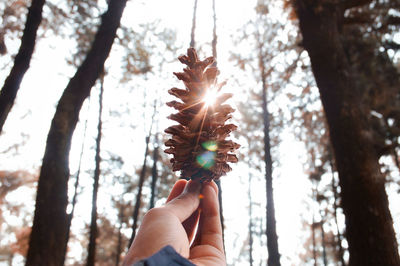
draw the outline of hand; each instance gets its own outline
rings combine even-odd
[[[226,265],[222,237],[222,230],[220,220],[218,198],[218,188],[214,182],[200,184],[196,181],[178,180],[172,189],[165,205],[161,207],[151,209],[144,217],[143,221],[125,259],[124,265],[130,265],[155,253],[165,246],[170,245],[182,256],[188,259],[193,263],[197,265]],[[198,228],[197,232],[194,236],[197,226]]]

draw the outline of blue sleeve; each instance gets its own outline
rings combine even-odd
[[[133,266],[187,266],[195,266],[195,265],[183,257],[175,251],[172,247],[168,245],[163,248],[159,251],[150,257],[143,260],[139,262],[134,264]]]

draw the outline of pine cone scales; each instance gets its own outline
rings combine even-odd
[[[225,83],[217,83],[217,75],[220,73],[216,67],[211,66],[214,61],[214,57],[209,57],[202,61],[199,60],[195,49],[189,47],[187,54],[179,57],[179,61],[187,66],[182,73],[174,73],[178,79],[183,81],[186,89],[172,88],[167,92],[181,100],[168,102],[167,105],[179,111],[169,116],[170,119],[179,123],[179,125],[174,125],[164,130],[173,136],[164,144],[168,147],[165,152],[174,156],[171,160],[173,167],[173,171],[181,170],[181,177],[184,178],[198,179],[202,181],[210,181],[214,179],[218,179],[232,169],[227,162],[235,163],[239,160],[233,152],[241,146],[230,140],[226,140],[230,133],[237,128],[234,124],[225,124],[226,121],[232,117],[231,114],[234,110],[229,104],[222,104],[233,95],[229,93],[217,94]],[[214,103],[207,103],[205,100],[206,94],[214,91]]]

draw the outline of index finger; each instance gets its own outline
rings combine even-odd
[[[179,179],[174,185],[166,201],[167,204],[169,202],[180,195],[183,191],[188,181],[184,179]]]
[[[168,210],[176,216],[182,222],[192,215],[198,207],[200,202],[199,196],[200,192],[202,186],[200,182],[191,180],[187,182],[187,183],[183,192],[177,197],[172,200],[166,204],[163,208]]]

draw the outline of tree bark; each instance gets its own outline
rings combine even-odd
[[[70,229],[75,211],[76,203],[77,203],[78,191],[82,161],[84,151],[86,135],[87,130],[88,118],[85,120],[84,129],[83,140],[81,148],[81,150],[79,158],[78,168],[75,179],[73,196],[71,204],[72,206],[71,211],[72,212],[68,214],[67,220],[68,219],[67,223],[68,223],[67,227],[65,251],[64,252],[64,257],[63,262],[67,256],[68,244],[70,236]]]
[[[90,51],[84,61],[68,84],[58,104],[50,129],[38,184],[35,213],[26,264],[34,266],[63,265],[68,223],[66,208],[68,203],[67,188],[69,173],[69,154],[72,135],[77,123],[80,110],[84,101],[90,93],[92,87],[104,67],[104,63],[110,51],[119,26],[122,13],[126,4],[126,0],[110,0],[107,11],[103,14],[101,24],[96,35]]]
[[[280,266],[280,256],[278,248],[278,239],[276,231],[276,227],[275,212],[273,195],[272,172],[272,163],[269,130],[270,123],[269,116],[267,97],[267,86],[266,82],[267,72],[266,74],[264,59],[261,46],[261,42],[259,40],[259,65],[261,74],[262,88],[262,102],[264,133],[264,157],[265,167],[266,189],[266,199],[267,203],[266,210],[266,217],[267,221],[266,232],[267,237],[268,259],[268,266]]]
[[[154,148],[153,153],[153,163],[152,172],[151,191],[150,204],[149,209],[150,209],[154,208],[155,202],[156,185],[157,183],[158,178],[157,165],[159,154],[158,138],[158,134],[155,134]]]
[[[98,128],[98,132],[96,140],[95,165],[94,177],[92,197],[92,201],[91,222],[90,227],[88,249],[88,253],[86,265],[89,266],[95,266],[96,246],[96,240],[98,235],[97,220],[97,198],[99,186],[99,182],[101,171],[100,167],[101,159],[101,154],[100,156],[101,149],[102,127],[103,98],[104,88],[104,73],[105,72],[101,73],[100,82],[99,107]]]
[[[0,134],[9,113],[14,103],[18,91],[23,78],[30,65],[30,63],[35,46],[37,31],[42,19],[42,11],[45,1],[46,0],[32,0],[28,13],[23,33],[19,50],[14,60],[14,64],[0,92]]]
[[[303,44],[310,57],[312,68],[319,90],[329,127],[331,141],[334,151],[338,170],[341,189],[342,206],[346,219],[346,234],[349,245],[350,258],[349,265],[358,265],[362,266],[375,265],[400,265],[400,261],[393,226],[393,221],[388,206],[388,200],[385,188],[385,181],[380,169],[377,155],[372,144],[371,133],[366,116],[362,111],[359,93],[355,90],[356,86],[355,81],[352,77],[352,69],[348,61],[340,39],[338,23],[344,12],[337,5],[313,1],[297,0],[296,6],[303,38]]]
[[[193,13],[192,21],[191,36],[190,47],[195,48],[195,36],[196,20],[197,4],[198,0],[194,0],[194,4]]]

